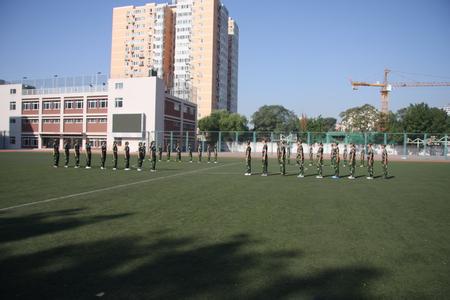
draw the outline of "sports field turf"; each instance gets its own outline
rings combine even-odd
[[[366,169],[357,168],[357,180],[315,179],[315,169],[308,167],[306,179],[297,179],[295,165],[288,166],[289,176],[274,175],[279,170],[273,159],[269,165],[272,177],[244,176],[245,164],[239,159],[221,159],[219,164],[157,163],[158,173],[150,173],[148,160],[144,166],[146,172],[99,170],[99,157],[94,156],[93,169],[52,169],[50,153],[0,153],[0,209],[43,200],[51,201],[0,211],[0,294],[2,299],[20,298],[41,299],[117,299],[174,299],[181,298],[240,299],[415,298],[448,298],[450,294],[450,164],[432,163],[392,162],[390,166],[391,179],[365,180]],[[261,172],[260,159],[253,159],[253,172]],[[381,175],[381,168],[378,161],[375,168],[376,175]],[[325,175],[332,175],[331,167],[324,166]],[[341,167],[343,175],[349,173]]]

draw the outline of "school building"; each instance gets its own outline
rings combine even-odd
[[[83,149],[87,139],[93,144],[93,148],[98,148],[103,141],[107,141],[108,149],[112,148],[113,141],[117,141],[120,147],[126,141],[130,142],[131,149],[136,150],[139,141],[148,142],[155,140],[160,144],[168,144],[169,137],[174,141],[183,139],[183,132],[196,132],[197,105],[192,102],[173,96],[166,90],[163,79],[156,77],[117,78],[100,80],[96,77],[84,78],[54,78],[53,83],[43,80],[25,81],[14,83],[0,81],[0,148],[9,149],[37,148],[38,149],[51,148],[55,139],[59,140],[61,149],[65,140],[69,140],[73,146],[75,140],[81,141]]]

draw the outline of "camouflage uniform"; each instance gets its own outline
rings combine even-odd
[[[365,165],[365,150],[363,146],[360,153],[360,167],[364,167]]]
[[[369,178],[373,178],[374,174],[373,170],[374,162],[374,153],[372,147],[369,147],[367,154],[368,172],[368,176]]]
[[[139,143],[138,154],[138,170],[140,170],[142,168],[143,162],[145,158],[145,147],[141,144],[143,143]]]
[[[125,169],[129,169],[130,167],[130,149],[128,144],[126,144],[124,149],[125,151]]]
[[[335,173],[334,175],[335,177],[339,177],[339,168],[340,160],[339,149],[338,145],[336,145],[335,150],[335,160],[334,169]]]
[[[262,172],[263,174],[261,175],[267,176],[268,172],[268,148],[267,144],[265,144],[263,145],[262,156]]]
[[[112,168],[117,169],[118,159],[118,148],[116,143],[114,143],[113,146],[113,161],[114,167]]]
[[[66,141],[64,144],[65,158],[65,167],[67,168],[69,163],[70,151],[70,143]]]
[[[299,166],[299,177],[303,177],[304,175],[304,154],[303,147],[301,143],[298,143],[297,150],[297,155],[296,159],[297,163]]]
[[[347,163],[348,152],[347,145],[345,145],[344,148],[343,153],[344,167],[346,167]]]
[[[107,150],[106,143],[102,143],[101,150],[101,168],[105,169],[105,164],[106,160]]]
[[[176,148],[177,156],[177,161],[180,162],[181,162],[181,148],[178,144]]]
[[[286,148],[287,161],[290,166],[291,147],[291,145],[289,142]]]
[[[56,141],[54,141],[53,148],[53,155],[54,167],[58,167],[59,163],[59,143]]]
[[[89,168],[91,167],[91,160],[92,156],[91,147],[92,147],[90,142],[86,142],[86,167]]]
[[[382,151],[382,163],[384,178],[387,179],[388,177],[388,154],[386,149],[384,148]]]
[[[74,146],[75,154],[75,167],[77,168],[79,167],[80,159],[80,144],[77,142],[76,141]]]
[[[215,163],[219,162],[217,161],[218,157],[218,152],[217,145],[215,145],[213,149],[214,153],[214,163]]]
[[[160,144],[158,149],[159,155],[159,161],[163,160],[162,159],[163,149],[161,145]]]
[[[312,166],[314,161],[313,156],[313,147],[314,146],[310,145],[309,150],[309,159],[310,161],[309,165]]]
[[[316,155],[316,164],[318,171],[318,176],[322,177],[323,175],[323,146],[324,145],[320,144]]]
[[[151,171],[154,172],[156,171],[156,147],[154,143],[151,143],[150,147],[151,157]]]
[[[354,178],[355,177],[356,161],[356,150],[354,146],[352,146],[349,153],[349,159],[350,173],[350,177]]]
[[[171,146],[172,148],[171,144],[168,144],[167,147],[167,161],[170,161],[171,157],[171,149],[172,151]]]
[[[280,150],[280,171],[281,175],[286,175],[286,148],[284,144],[282,144]]]
[[[210,144],[208,142],[207,149],[207,159],[208,163],[210,163],[211,157],[211,150],[212,152]]]
[[[203,153],[202,149],[202,145],[203,144],[199,143],[198,150],[198,162],[199,164],[202,160],[202,151]]]
[[[193,162],[193,157],[191,145],[188,145],[189,160],[191,162]]]
[[[251,148],[250,144],[248,144],[246,150],[246,170],[247,168],[246,174],[251,174]]]

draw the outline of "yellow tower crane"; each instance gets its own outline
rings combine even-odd
[[[358,87],[364,86],[375,87],[380,87],[381,99],[381,112],[387,115],[389,112],[389,94],[393,88],[412,87],[427,87],[446,86],[450,86],[450,82],[394,82],[390,83],[388,80],[388,76],[391,71],[392,70],[386,69],[384,71],[384,79],[383,83],[378,82],[374,83],[363,82],[357,81],[351,81],[352,88],[357,91]]]

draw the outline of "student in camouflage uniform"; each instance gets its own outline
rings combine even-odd
[[[53,163],[54,168],[58,168],[59,164],[59,154],[60,156],[59,149],[59,143],[57,139],[54,139],[53,148],[53,157],[54,165]]]
[[[262,153],[262,175],[260,176],[268,176],[268,149],[267,140],[264,140],[263,148]]]
[[[177,157],[177,161],[180,162],[181,162],[181,148],[179,144],[177,144],[176,147]]]
[[[367,157],[368,171],[368,175],[367,179],[373,179],[374,171],[373,173],[374,159],[374,152],[371,144],[368,145]]]
[[[137,171],[142,171],[142,165],[145,158],[145,149],[142,142],[139,142],[138,147],[138,166]]]
[[[211,147],[211,146],[208,142],[207,147],[207,162],[210,163],[211,155],[211,150],[212,152]]]
[[[336,154],[336,150],[335,143],[332,143],[331,145],[330,160],[332,169],[334,170],[335,168]]]
[[[319,147],[316,156],[316,164],[318,171],[318,175],[315,177],[320,179],[323,178],[323,144],[321,143],[319,143]]]
[[[281,146],[280,142],[281,141],[277,142],[277,154],[278,164],[281,165]]]
[[[91,150],[92,146],[89,140],[86,140],[86,169],[91,169],[91,162],[92,154]]]
[[[281,143],[280,154],[280,160],[281,158],[280,165],[280,172],[282,176],[286,175],[286,145],[284,141]]]
[[[79,168],[80,166],[80,145],[77,139],[75,142],[74,148],[75,152],[75,168]]]
[[[171,156],[171,152],[172,148],[171,150],[172,147],[170,143],[167,145],[167,162],[170,162]]]
[[[386,149],[386,145],[384,143],[382,146],[382,163],[384,178],[387,179],[388,177],[388,154]]]
[[[190,144],[188,146],[189,160],[190,164],[191,162],[192,164],[193,160],[192,148]]]
[[[340,156],[339,151],[339,144],[337,143],[335,143],[335,148],[334,153],[335,157],[334,166],[334,176],[331,178],[338,179],[340,178],[339,173]]]
[[[125,169],[123,170],[127,171],[130,170],[130,153],[129,142],[125,142],[124,155],[125,153]]]
[[[213,152],[214,150],[214,163],[216,164],[218,163],[217,158],[218,160],[218,152],[217,145],[214,145]]]
[[[364,167],[365,165],[365,148],[364,150],[365,146],[363,145],[361,145],[360,158],[360,167]]]
[[[152,141],[150,146],[151,164],[151,172],[156,172],[156,146],[154,141]]]
[[[344,146],[343,155],[344,164],[344,168],[346,167],[347,163],[348,151],[346,143]]]
[[[304,153],[303,149],[302,142],[300,139],[297,143],[297,153],[296,160],[299,167],[299,175],[296,177],[300,178],[303,178],[304,176]]]
[[[250,176],[251,174],[251,150],[250,141],[247,141],[246,156],[246,169],[247,169],[245,174],[243,175],[247,176]]]
[[[66,140],[64,144],[65,158],[65,168],[68,168],[69,161],[70,155],[70,144],[68,140]]]
[[[101,147],[101,169],[103,170],[105,169],[105,165],[107,153],[107,148],[106,143],[107,142],[103,141]]]
[[[113,170],[117,170],[118,160],[118,150],[117,143],[115,140],[113,143]]]
[[[290,166],[291,147],[291,143],[289,143],[291,142],[287,143],[286,150],[287,161]]]
[[[349,157],[350,175],[348,178],[351,179],[355,179],[356,160],[356,151],[355,144],[351,144],[350,147]]]
[[[314,159],[313,158],[313,144],[310,144],[309,151],[309,157],[310,163],[309,161],[309,166],[313,166]]]
[[[163,148],[161,144],[160,144],[158,148],[159,156],[159,161],[162,161]]]
[[[201,163],[202,159],[202,151],[203,153],[202,147],[202,143],[200,142],[198,146],[198,163]]]

